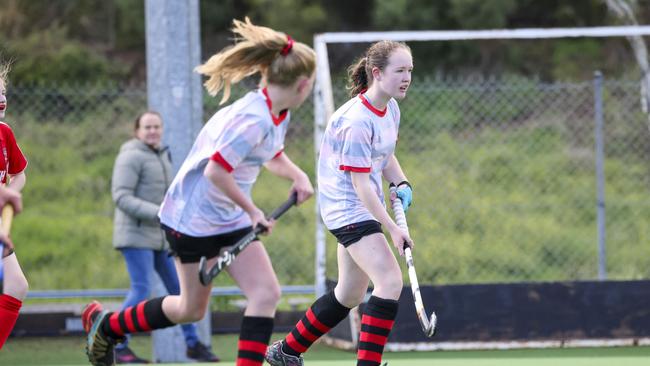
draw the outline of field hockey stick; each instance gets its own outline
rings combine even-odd
[[[0,228],[4,234],[8,236],[10,232],[14,212],[13,205],[8,204],[3,207],[1,217],[2,223]],[[0,258],[0,276],[0,281],[2,281],[4,276],[3,259],[4,258]],[[0,242],[0,257],[4,251],[4,243]]]
[[[431,337],[435,334],[437,319],[435,312],[432,312],[430,319],[427,316],[420,291],[414,264],[411,248],[405,243],[404,246],[404,253],[408,269],[408,273],[413,297],[414,299],[416,312],[421,325],[422,329],[426,336]],[[398,226],[408,233],[408,227],[405,214],[401,200],[398,198],[396,193],[397,189],[395,185],[391,183],[389,188],[390,192],[390,198],[395,220]]]
[[[245,249],[249,244],[255,240],[257,236],[267,230],[267,228],[259,223],[254,229],[232,246],[231,250],[227,250],[218,256],[216,263],[206,272],[207,262],[207,258],[202,256],[199,263],[199,281],[205,286],[210,285],[212,281],[223,269],[231,264],[239,253]],[[267,220],[276,220],[294,205],[297,203],[297,193],[294,192],[289,199],[271,213]]]

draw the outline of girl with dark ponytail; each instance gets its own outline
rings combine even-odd
[[[335,289],[317,300],[288,335],[268,348],[266,359],[272,366],[303,366],[302,354],[320,337],[344,319],[351,309],[363,302],[370,280],[374,286],[372,295],[364,308],[356,365],[363,366],[380,366],[384,346],[396,316],[399,296],[402,290],[402,272],[382,230],[382,224],[389,233],[393,246],[402,256],[404,245],[414,246],[407,232],[398,227],[386,211],[382,186],[382,178],[396,185],[405,210],[410,206],[412,195],[411,187],[394,154],[400,120],[400,113],[397,101],[403,99],[410,84],[413,62],[409,47],[401,42],[383,41],[372,45],[363,56],[348,69],[349,79],[348,89],[352,98],[335,112],[329,121],[323,137],[318,164],[318,197],[323,221],[339,243],[337,250],[339,277]]]
[[[361,93],[368,88],[368,80],[365,68],[367,59],[365,56],[358,60],[355,64],[351,65],[348,69],[348,73],[349,83],[348,87],[350,96],[353,97]]]

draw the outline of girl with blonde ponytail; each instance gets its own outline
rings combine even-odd
[[[403,99],[410,84],[413,63],[409,47],[402,42],[382,41],[372,45],[363,56],[349,68],[349,88],[352,98],[335,112],[327,125],[322,142],[318,164],[319,204],[323,221],[339,243],[337,250],[339,277],[335,289],[317,300],[288,335],[268,348],[265,358],[273,366],[303,366],[302,354],[320,337],[344,319],[352,308],[360,304],[364,298],[371,280],[374,286],[372,295],[364,308],[357,357],[357,366],[377,366],[381,364],[383,350],[397,313],[397,302],[402,289],[402,274],[396,259],[382,230],[382,224],[389,233],[393,246],[402,256],[404,245],[414,246],[407,232],[397,226],[385,209],[382,187],[382,177],[398,187],[397,194],[402,200],[405,211],[410,206],[412,194],[411,187],[394,154],[400,119],[400,113],[397,101]]]
[[[302,76],[310,77],[315,69],[315,53],[310,47],[302,43],[296,42],[290,37],[266,27],[253,25],[247,17],[244,22],[235,20],[233,30],[236,36],[237,44],[214,55],[205,63],[197,67],[195,70],[209,78],[204,84],[209,93],[214,96],[223,89],[224,90],[221,105],[229,99],[231,86],[246,77],[259,72],[263,75],[262,82],[288,87],[294,84],[296,80]]]
[[[269,234],[274,225],[254,203],[250,194],[262,166],[272,173],[293,182],[287,196],[297,193],[297,203],[301,204],[313,195],[313,188],[308,177],[284,152],[284,142],[290,118],[290,110],[299,107],[310,94],[314,83],[315,53],[310,47],[272,29],[255,25],[247,18],[243,21],[233,20],[235,44],[214,55],[195,69],[207,77],[205,86],[212,96],[223,90],[222,104],[229,100],[231,86],[249,75],[259,73],[261,77],[260,87],[220,110],[206,123],[164,197],[159,213],[160,222],[173,253],[181,284],[180,295],[163,297],[146,301],[120,312],[109,313],[97,301],[88,305],[81,318],[88,333],[87,353],[93,365],[111,365],[114,344],[124,338],[125,334],[152,330],[200,320],[207,310],[212,289],[200,283],[198,273],[199,259],[205,255],[208,269],[213,266],[221,250],[232,245],[258,225],[265,225]],[[237,359],[237,366],[261,366],[271,334],[276,307],[280,299],[280,286],[268,255],[261,241],[255,240],[226,268],[248,300],[241,327]]]

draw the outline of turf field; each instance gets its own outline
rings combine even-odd
[[[391,366],[498,366],[506,365],[529,366],[643,366],[650,365],[650,347],[621,347],[612,348],[558,349],[497,351],[449,351],[427,352],[405,352],[385,354],[384,359]],[[88,365],[83,352],[84,345],[82,337],[59,337],[55,338],[11,338],[0,352],[0,365],[20,366],[25,365]],[[305,366],[335,366],[354,365],[355,356],[353,353],[341,351],[316,344],[305,357]],[[213,349],[223,360],[219,365],[234,366],[236,335],[213,337]],[[150,355],[150,337],[140,336],[133,339],[131,346],[141,357]],[[277,334],[272,339],[279,338],[283,335]],[[176,364],[164,364],[170,366]]]

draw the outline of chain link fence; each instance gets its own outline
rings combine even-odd
[[[650,210],[650,189],[648,117],[641,111],[638,81],[607,80],[599,87],[596,79],[572,83],[548,83],[521,77],[448,79],[416,76],[406,99],[400,103],[402,119],[396,155],[414,188],[414,203],[408,217],[411,234],[416,244],[414,253],[421,282],[440,284],[647,278],[650,273],[649,226],[645,223]],[[596,101],[602,99],[604,159],[597,162],[596,129]],[[327,276],[336,278],[335,240],[328,234]],[[347,98],[344,85],[334,81],[335,105],[341,105]],[[597,167],[603,171],[603,196],[597,197]],[[599,227],[599,215],[604,219]]]
[[[406,99],[400,103],[402,118],[397,155],[414,188],[414,204],[407,217],[416,246],[414,253],[421,284],[438,284],[537,281],[596,280],[601,259],[608,279],[631,279],[650,277],[650,227],[649,170],[650,152],[647,116],[641,112],[637,81],[605,80],[603,85],[604,155],[604,240],[606,257],[599,258],[598,211],[595,136],[595,81],[550,84],[522,77],[453,79],[415,77]],[[53,144],[58,135],[39,137],[40,141],[24,141],[34,138],[26,129],[54,125],[64,129],[86,123],[95,125],[79,132],[87,135],[75,137],[88,146],[97,146],[95,155],[88,156],[89,165],[96,159],[112,160],[120,145],[129,135],[133,118],[147,107],[145,86],[40,86],[10,86],[8,121],[26,121],[25,127],[18,127],[18,139],[29,146]],[[286,214],[271,236],[264,238],[282,285],[314,284],[315,205],[312,201]],[[315,180],[313,104],[311,100],[293,113],[285,152]],[[101,240],[84,244],[83,251],[90,245],[110,249],[112,206],[110,199],[110,168],[96,171],[97,199],[105,204],[86,213],[96,224],[84,230],[102,230]],[[290,185],[264,171],[253,194],[259,206],[268,211],[284,200]],[[52,272],[63,270],[50,255],[27,255],[26,273]],[[336,277],[335,241],[327,234],[327,276]],[[40,156],[27,156],[47,171],[48,154],[32,147],[29,152]],[[218,109],[218,98],[205,97],[205,121]],[[335,105],[341,105],[347,98],[343,84],[335,83]],[[57,180],[34,187],[31,192],[56,190]],[[232,101],[255,84],[246,83],[233,91]],[[126,273],[115,280],[116,287],[127,287]],[[226,275],[219,277],[214,285],[231,285]],[[45,222],[56,219],[45,213],[37,218]],[[42,229],[35,225],[23,231]],[[33,243],[34,248],[48,243]]]
[[[606,81],[599,90],[594,79],[579,83],[548,83],[517,77],[496,79],[482,78],[451,80],[424,77],[414,79],[407,98],[400,105],[402,116],[397,155],[414,188],[414,204],[409,214],[411,233],[416,243],[416,261],[421,282],[442,284],[535,281],[591,280],[599,278],[599,264],[602,271],[600,278],[617,279],[647,278],[650,273],[647,216],[650,212],[647,116],[641,112],[638,82]],[[603,99],[604,141],[604,160],[600,163],[604,173],[604,201],[599,205],[597,196],[596,97]],[[599,236],[598,217],[599,207],[605,220]],[[346,97],[342,93],[334,96],[338,106]],[[340,86],[333,89],[340,92],[344,89]],[[328,274],[336,273],[328,266]]]

